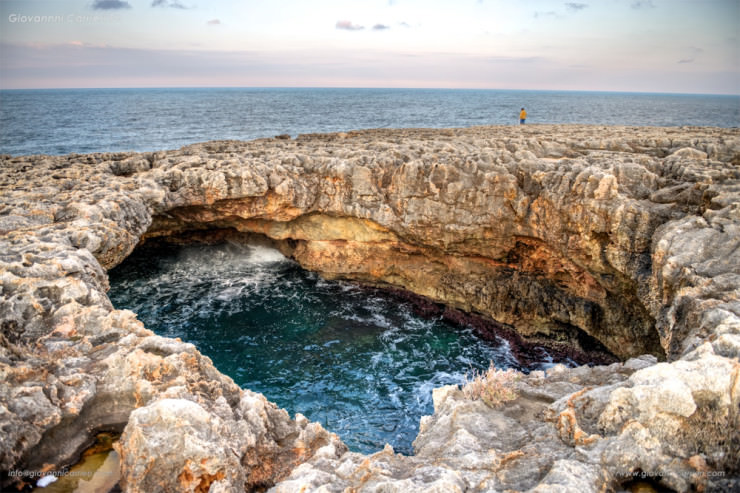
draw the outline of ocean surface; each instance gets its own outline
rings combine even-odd
[[[0,153],[14,155],[167,150],[202,141],[229,139],[247,140],[284,134],[344,131],[357,129],[423,127],[436,128],[518,124],[519,109],[524,106],[528,112],[528,123],[570,123],[647,126],[701,126],[740,127],[740,96],[583,92],[479,90],[280,88],[193,88],[189,89],[0,90]]]
[[[142,246],[110,273],[110,299],[117,308],[134,310],[146,326],[159,334],[192,343],[240,386],[259,392],[294,415],[297,411],[339,435],[352,450],[368,453],[380,450],[389,442],[398,453],[410,454],[421,416],[433,414],[432,388],[463,382],[468,371],[486,369],[492,360],[498,368],[520,368],[505,341],[487,342],[478,338],[469,327],[455,326],[438,318],[424,318],[415,314],[413,306],[384,292],[352,283],[327,281],[305,270],[276,251],[265,247],[228,244],[217,246]],[[543,349],[541,362],[529,368],[547,368],[552,362]]]

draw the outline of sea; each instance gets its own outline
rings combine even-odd
[[[199,142],[228,139],[249,140],[285,134],[295,137],[300,134],[378,128],[439,128],[484,125],[517,125],[520,108],[527,108],[527,124],[573,123],[607,125],[651,126],[699,126],[740,127],[740,96],[636,93],[493,90],[424,89],[284,88],[144,88],[127,89],[0,90],[0,153],[13,155],[168,150]]]
[[[542,348],[539,362],[522,368],[504,340],[481,340],[471,327],[457,326],[437,316],[421,316],[411,303],[380,290],[350,282],[330,281],[304,269],[272,248],[227,243],[222,245],[144,245],[109,273],[111,289],[108,295],[116,308],[133,310],[146,327],[162,335],[192,343],[240,386],[261,393],[291,414],[300,413],[339,435],[351,450],[367,453],[379,451],[389,442],[397,453],[412,454],[421,416],[433,414],[432,389],[445,385],[457,385],[493,364],[498,368],[512,368],[525,371],[550,368],[553,361]]]

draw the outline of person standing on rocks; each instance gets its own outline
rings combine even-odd
[[[519,119],[521,125],[525,124],[526,116],[527,118],[527,111],[526,113],[525,108],[522,107],[520,112]]]

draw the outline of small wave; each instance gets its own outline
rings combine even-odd
[[[243,287],[237,286],[231,286],[224,289],[219,293],[215,297],[216,300],[229,301],[237,297],[241,296],[243,291]]]

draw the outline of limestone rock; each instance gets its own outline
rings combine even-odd
[[[177,478],[178,491],[208,491],[212,483],[222,481],[227,484],[238,486],[245,485],[245,478],[241,468],[239,450],[244,448],[242,434],[249,430],[230,429],[220,418],[212,416],[198,404],[186,399],[163,399],[147,406],[136,409],[130,414],[128,426],[118,448],[122,458],[123,489],[130,492],[148,492],[157,490],[164,484],[172,483],[170,478]]]
[[[737,129],[528,126],[434,130],[373,130],[248,142],[226,141],[197,144],[169,152],[0,157],[0,470],[57,468],[70,463],[98,429],[121,430],[122,481],[127,490],[239,491],[274,487],[275,491],[385,491],[610,490],[643,470],[676,491],[738,487],[740,379],[737,374],[740,344],[740,134]],[[574,356],[611,353],[627,363],[534,372],[517,383],[518,399],[497,410],[467,399],[455,388],[435,393],[435,415],[423,419],[414,457],[403,457],[388,449],[369,456],[349,452],[335,436],[299,415],[291,420],[286,413],[220,374],[192,345],[155,336],[131,312],[114,310],[106,296],[107,270],[121,262],[140,242],[160,237],[216,239],[238,234],[266,237],[304,266],[325,275],[403,289],[494,323],[514,339],[561,347]]]

